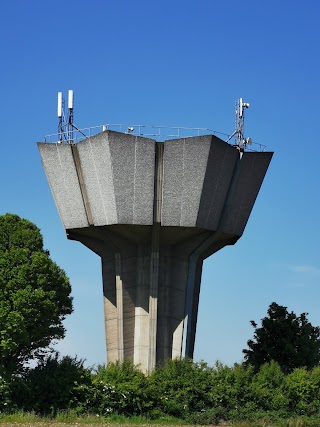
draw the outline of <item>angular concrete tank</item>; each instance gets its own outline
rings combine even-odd
[[[38,144],[45,172],[62,221],[69,239],[80,241],[101,257],[102,265],[107,353],[108,361],[131,359],[145,371],[150,372],[157,363],[167,358],[193,357],[202,266],[203,260],[225,246],[234,244],[242,235],[272,156],[271,152],[245,152],[240,159],[238,149],[212,135],[177,139],[163,142],[113,131],[106,131],[73,145],[42,143]]]

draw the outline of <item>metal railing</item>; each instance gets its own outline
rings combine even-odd
[[[165,126],[121,124],[106,124],[97,126],[78,129],[74,126],[72,131],[67,130],[61,133],[51,134],[45,136],[43,141],[50,143],[76,143],[104,131],[111,130],[124,133],[153,139],[159,141],[207,135],[212,134],[226,140],[230,139],[230,134],[229,134],[206,128],[176,127]],[[266,146],[258,143],[252,142],[255,147],[250,146],[246,146],[246,151],[265,151]],[[230,145],[236,145],[231,142],[233,141],[229,141]]]

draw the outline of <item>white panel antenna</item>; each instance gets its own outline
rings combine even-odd
[[[68,109],[73,109],[73,105],[74,99],[72,98],[74,98],[73,94],[73,90],[69,90],[68,93]]]
[[[57,112],[58,118],[62,118],[63,107],[62,106],[62,92],[58,92],[58,105]]]
[[[59,127],[58,125],[59,141],[61,143],[66,142],[70,144],[74,144],[74,128],[76,128],[73,123],[73,113],[74,97],[73,90],[68,90],[68,111],[65,115],[64,107],[65,103],[62,92],[58,92],[58,109]]]
[[[68,90],[68,110],[66,115],[65,110],[65,101],[62,92],[58,92],[58,108],[57,112],[58,112],[59,123],[58,127],[59,143],[63,143],[74,144],[75,142],[75,134],[81,134],[84,138],[88,138],[86,134],[79,129],[74,123],[74,90]]]

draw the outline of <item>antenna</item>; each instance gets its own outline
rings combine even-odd
[[[63,101],[62,92],[58,92],[58,104],[57,113],[59,121],[58,128],[59,138],[59,142],[62,143],[63,137]]]
[[[57,112],[58,118],[62,118],[62,92],[58,92],[58,108]]]
[[[244,137],[244,109],[250,107],[250,103],[245,103],[242,98],[239,98],[239,99],[236,104],[236,114],[237,126],[236,128],[238,136],[237,139],[237,144],[240,149],[243,149],[246,143],[246,141]]]
[[[246,145],[250,145],[252,142],[251,138],[244,138],[244,113],[245,109],[250,107],[250,103],[243,102],[243,98],[239,98],[236,102],[235,115],[235,125],[236,129],[228,139],[227,142],[229,142],[236,134],[237,136],[236,144],[240,152],[243,153],[244,149]]]
[[[74,99],[73,94],[73,90],[69,90],[68,93],[68,142],[71,144],[73,144],[74,140],[73,121],[73,105]]]
[[[68,109],[73,109],[73,103],[74,99],[73,90],[69,90],[68,93]]]
[[[59,121],[58,127],[59,139],[59,143],[63,143],[65,141],[70,144],[74,144],[74,129],[75,127],[73,123],[73,118],[74,112],[73,114],[74,104],[74,97],[73,90],[68,90],[68,110],[67,118],[66,120],[64,108],[65,103],[62,92],[58,92],[58,104],[57,113]]]

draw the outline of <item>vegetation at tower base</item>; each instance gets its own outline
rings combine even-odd
[[[43,239],[39,229],[29,221],[12,214],[7,214],[0,217],[0,356],[0,376],[8,379],[13,374],[19,373],[27,361],[45,356],[49,345],[54,340],[63,338],[65,333],[63,322],[66,316],[72,312],[72,303],[70,283],[65,273],[51,259],[48,251],[43,249]]]
[[[246,366],[239,364],[230,367],[217,363],[212,367],[207,364],[186,359],[180,360],[168,360],[164,366],[158,367],[148,377],[129,362],[115,363],[92,370],[84,367],[82,362],[75,358],[51,355],[41,361],[38,366],[25,371],[22,375],[17,376],[7,385],[6,405],[0,405],[0,410],[9,412],[21,410],[54,417],[62,413],[70,417],[94,415],[100,419],[115,421],[116,416],[129,417],[143,416],[145,420],[181,420],[186,424],[217,424],[223,421],[253,421],[263,420],[260,425],[279,425],[320,426],[320,366],[309,370],[302,368],[295,369],[289,374],[285,374],[277,363],[273,361],[264,365],[256,372],[253,366]],[[299,417],[299,423],[286,422],[290,419]],[[2,384],[0,380],[0,398]]]
[[[58,353],[48,355],[48,356],[40,361],[37,367],[24,372],[23,376],[16,377],[11,383],[11,396],[12,402],[16,407],[25,411],[33,411],[39,414],[54,415],[59,411],[77,407],[80,410],[87,398],[87,390],[91,383],[91,372],[83,367],[83,361],[68,356],[60,357]]]
[[[299,316],[293,313],[288,312],[287,308],[279,305],[273,302],[269,307],[267,316],[261,320],[261,328],[253,321],[250,322],[255,329],[254,336],[254,340],[249,340],[248,343],[249,350],[244,348],[245,360],[246,365],[253,365],[257,370],[262,365],[272,360],[277,361],[284,373],[290,373],[296,368],[305,367],[309,369],[320,364],[320,328],[312,326],[307,317],[308,313],[303,313]]]

